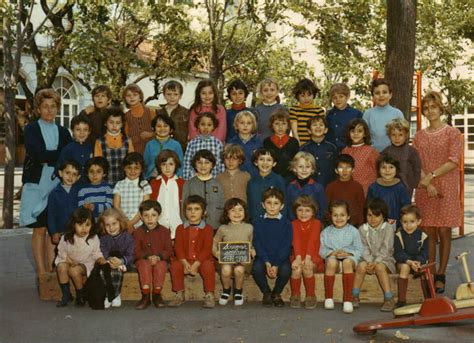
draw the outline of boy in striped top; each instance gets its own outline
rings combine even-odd
[[[311,136],[307,129],[307,121],[315,116],[320,116],[325,115],[325,109],[319,106],[314,104],[314,98],[321,92],[312,81],[306,78],[297,82],[293,90],[294,95],[298,102],[296,106],[291,107],[289,111],[291,124],[291,129],[294,137],[298,140],[300,145],[302,145],[311,139]]]

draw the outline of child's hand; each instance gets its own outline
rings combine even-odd
[[[421,266],[421,263],[418,261],[411,261],[410,267],[411,267],[413,271],[418,272]]]
[[[122,263],[122,261],[116,257],[110,257],[108,261],[112,269],[118,269],[119,267]]]
[[[90,211],[94,211],[95,206],[94,205],[93,203],[85,203],[83,207],[89,209]]]
[[[374,274],[375,270],[375,263],[371,263],[373,262],[369,263],[368,263],[366,268],[366,272],[371,275],[372,274]]]
[[[272,278],[276,278],[278,273],[278,266],[274,266],[270,267],[272,268]]]
[[[255,249],[251,249],[250,252],[251,258],[255,258],[256,254],[256,253]]]
[[[195,261],[191,266],[190,269],[190,274],[194,276],[198,274],[198,270],[200,265],[200,262],[199,261]]]
[[[88,105],[90,106],[87,106],[84,110],[86,114],[92,114],[90,113],[94,112],[95,109],[93,105]]]
[[[189,263],[186,259],[182,259],[184,260],[181,260],[181,262],[183,265],[184,269],[184,273],[186,274],[190,274],[191,269],[191,265]]]
[[[148,259],[149,260],[151,265],[153,266],[156,265],[159,260],[159,257],[155,255],[151,255],[153,256],[149,256]]]
[[[57,245],[59,243],[61,236],[61,234],[59,233],[55,233],[51,236],[51,240],[53,244]]]
[[[96,261],[97,264],[103,265],[107,263],[107,260],[103,257],[99,257]]]
[[[72,266],[76,264],[68,255],[66,258],[66,263],[70,264]]]
[[[272,278],[272,267],[270,263],[268,262],[264,264],[266,265],[266,271],[268,276],[271,278]]]

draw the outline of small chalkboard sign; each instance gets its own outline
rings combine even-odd
[[[224,264],[230,264],[241,263],[243,264],[251,262],[250,251],[250,242],[219,242],[219,263]]]

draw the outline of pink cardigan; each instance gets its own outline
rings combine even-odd
[[[190,110],[190,113],[188,125],[189,133],[189,137],[188,141],[190,141],[199,135],[199,133],[194,124],[197,117],[197,113],[210,112],[214,112],[219,122],[218,127],[213,131],[212,135],[218,139],[224,144],[227,130],[226,114],[226,110],[222,105],[218,105],[217,113],[216,114],[211,106],[203,106],[201,105],[197,112],[193,109]]]

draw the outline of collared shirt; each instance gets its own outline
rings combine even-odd
[[[191,163],[193,158],[197,151],[204,149],[208,150],[215,156],[216,160],[216,164],[211,173],[212,177],[216,177],[217,174],[225,170],[224,164],[222,163],[221,154],[223,150],[223,144],[216,138],[212,136],[206,136],[200,135],[190,141],[187,147],[186,152],[184,156],[183,167],[183,178],[187,180],[191,179],[195,175],[195,171]]]

